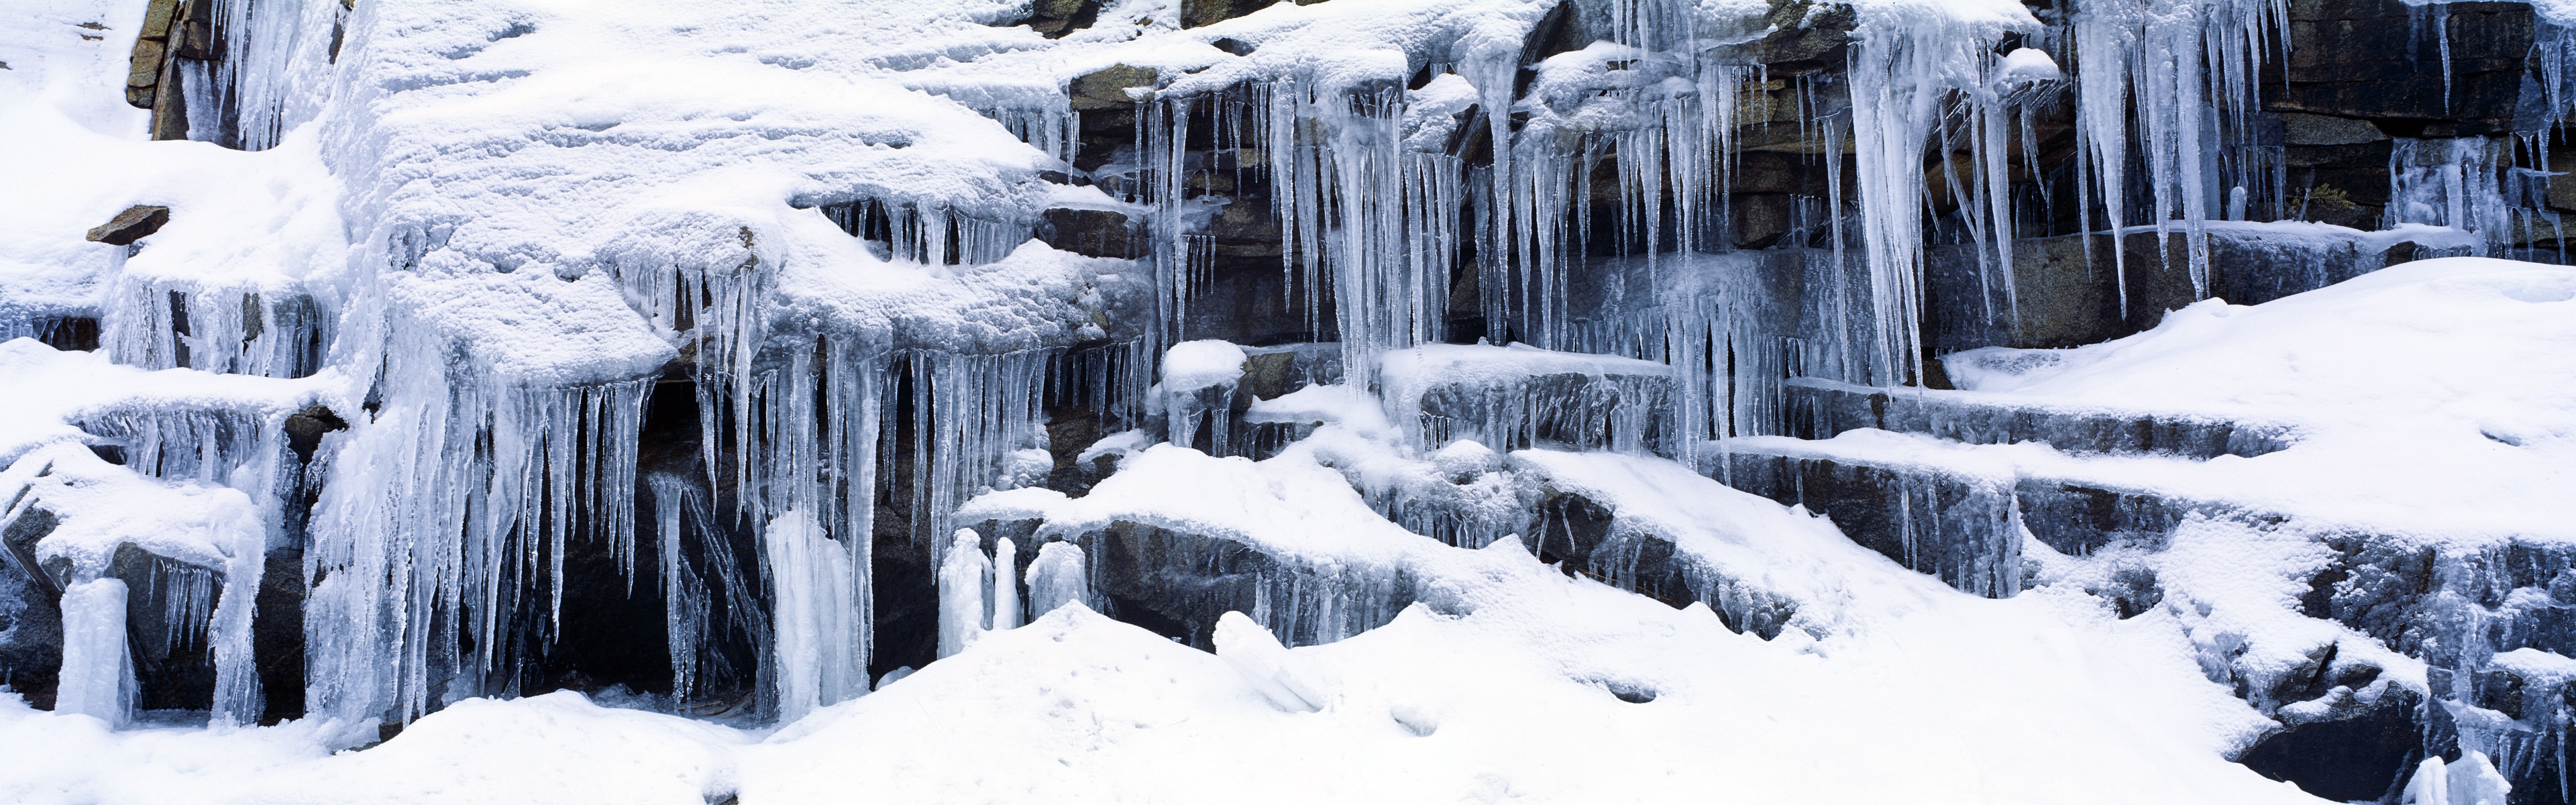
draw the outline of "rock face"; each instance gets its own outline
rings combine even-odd
[[[1788,382],[1790,435],[1808,439],[1825,439],[1864,428],[1931,435],[1972,444],[2045,443],[2061,451],[2080,453],[2150,453],[2204,459],[2227,455],[2251,457],[2281,450],[2293,437],[2291,427],[2215,418],[2050,408],[1936,390],[1887,390],[1814,379],[1799,379]]]
[[[1970,246],[1943,246],[1930,248],[1926,264],[1926,346],[1937,355],[1985,346],[2060,348],[2100,342],[2152,328],[2170,310],[2197,300],[2187,261],[2189,247],[2180,231],[2160,237],[2153,231],[2134,231],[2117,238],[2077,234],[2016,241],[2009,288]],[[2256,304],[2319,288],[2411,259],[2430,250],[2409,239],[2339,225],[2293,228],[2213,223],[2208,236],[2208,295],[2238,304]],[[2373,171],[2387,173],[2385,145]],[[2126,284],[2103,281],[2116,272]],[[2350,219],[2376,229],[2377,221]]]
[[[2281,72],[2285,85],[2265,101],[2267,109],[2369,121],[2391,135],[2414,137],[2487,136],[2536,130],[2549,115],[2526,68],[2539,26],[2530,5],[2486,1],[2415,7],[2391,0],[2297,0],[2289,4],[2289,56]]]
[[[1044,213],[1035,237],[1049,245],[1062,250],[1093,257],[1131,258],[1140,256],[1139,236],[1127,215],[1112,211],[1069,209],[1050,209]]]
[[[60,589],[54,580],[40,571],[33,553],[33,542],[53,528],[55,518],[48,511],[30,508],[0,528],[0,575],[0,674],[5,674],[8,688],[27,698],[31,706],[51,707],[63,652],[63,629],[59,605]]]

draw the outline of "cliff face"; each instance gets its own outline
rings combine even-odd
[[[2031,661],[2077,680],[2004,709],[2140,686],[2141,734],[2223,788],[2270,776],[2327,799],[2396,801],[2414,779],[2511,780],[2514,802],[2559,802],[2576,632],[2568,619],[2570,390],[2560,217],[2576,200],[2558,145],[2576,40],[2554,6],[2378,0],[1803,3],[1747,0],[944,0],[915,4],[671,3],[599,10],[550,3],[194,1],[33,9],[12,18],[0,176],[14,178],[0,264],[0,409],[0,680],[36,706],[123,722],[150,711],[203,711],[217,725],[307,720],[318,746],[373,742],[463,700],[577,691],[734,724],[794,723],[938,661],[1038,674],[999,655],[948,660],[1021,624],[1075,601],[1126,626],[1059,613],[1044,628],[1117,647],[1137,628],[1219,654],[1285,712],[1334,711],[1346,690],[1297,651],[1377,632],[1466,641],[1408,611],[1486,628],[1629,705],[1721,683],[1674,666],[1734,650],[1603,636],[1601,620],[1701,617],[1801,658],[1895,634],[2031,660],[2042,648],[1969,635],[2004,627],[2152,663],[2138,680]],[[1539,564],[1616,589],[1605,609],[1523,610],[1566,582]],[[1442,719],[1408,705],[1393,719],[1427,737]]]

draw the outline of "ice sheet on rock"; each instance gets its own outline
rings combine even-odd
[[[1714,442],[1699,451],[1702,472],[1728,485],[1817,512],[1834,520],[1850,539],[1905,566],[1940,578],[1961,591],[1993,597],[2011,597],[2022,589],[2023,524],[2016,495],[2018,478],[2014,464],[1997,456],[1940,448],[1944,443],[1929,439],[1883,438],[1885,431],[1860,430],[1822,441],[1756,436]],[[1873,449],[1852,449],[1855,444],[1871,445]]]
[[[1386,353],[1381,360],[1388,414],[1427,448],[1464,437],[1504,449],[1551,443],[1639,452],[1661,449],[1675,429],[1674,369],[1661,363],[1611,356],[1549,351],[1517,344],[1505,347],[1431,344]]]
[[[1108,338],[1133,339],[1143,333],[1139,322],[1122,319],[1141,307],[1141,294],[1147,290],[1130,261],[1077,255],[1033,241],[1022,243],[991,264],[934,272],[915,266],[877,262],[851,244],[825,241],[815,249],[825,255],[791,255],[781,270],[775,306],[788,315],[807,319],[805,326],[847,332],[886,332],[895,345],[967,353],[1014,352]]]

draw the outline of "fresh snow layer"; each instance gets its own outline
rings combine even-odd
[[[85,716],[43,713],[0,699],[0,754],[33,762],[0,765],[0,799],[33,802],[705,802],[735,795],[754,804],[840,801],[1193,802],[1216,790],[1240,801],[1697,801],[1713,790],[1818,801],[2035,802],[2314,802],[2225,759],[2269,724],[2194,663],[2192,624],[2166,609],[2127,619],[2071,584],[1998,601],[1964,595],[1851,544],[1820,519],[1729,489],[1666,460],[1525,450],[1508,458],[1456,444],[1426,460],[1406,458],[1384,430],[1371,437],[1330,422],[1280,456],[1258,462],[1161,445],[1142,448],[1085,497],[1013,489],[978,498],[957,519],[1044,517],[1046,537],[1120,520],[1228,540],[1299,561],[1407,574],[1419,601],[1381,627],[1325,645],[1283,649],[1247,620],[1220,624],[1219,654],[1205,653],[1068,605],[1021,628],[984,633],[952,657],[767,733],[600,705],[571,693],[450,705],[376,748],[331,754],[335,726],[314,721],[219,731],[154,727],[110,733]],[[1540,564],[1513,538],[1477,550],[1445,546],[1382,519],[1358,490],[1402,473],[1490,472],[1501,463],[1604,504],[1620,525],[1668,539],[1686,560],[1798,605],[1802,620],[1772,640],[1733,632],[1703,603],[1678,609]],[[2279,580],[2246,586],[2217,580],[2199,587],[2279,598]]]
[[[1866,636],[1772,643],[1726,631],[1705,607],[1677,610],[1553,571],[1505,543],[1481,554],[1474,611],[1453,617],[1416,607],[1382,629],[1328,646],[1286,650],[1268,663],[1323,700],[1313,713],[1280,708],[1244,667],[1069,606],[1019,629],[989,634],[955,657],[767,735],[595,704],[568,692],[509,702],[472,700],[430,715],[376,749],[329,755],[306,723],[217,733],[167,728],[108,733],[91,721],[0,703],[0,746],[22,761],[0,767],[0,789],[25,802],[703,802],[738,793],[742,801],[1194,802],[1220,790],[1230,801],[1697,801],[1713,790],[1820,801],[1999,802],[2314,802],[2289,786],[2265,780],[2219,756],[2253,717],[2182,658],[2171,621],[2156,616],[2120,621],[2081,597],[2039,594],[2000,603],[1951,594]]]

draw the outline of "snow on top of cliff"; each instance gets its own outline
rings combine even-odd
[[[415,326],[462,347],[478,366],[503,380],[542,386],[645,375],[657,371],[676,355],[676,349],[627,308],[617,289],[597,274],[568,280],[547,273],[522,271],[509,273],[396,274],[387,278],[387,297],[411,317],[396,326],[402,337],[417,337]]]
[[[391,271],[438,275],[437,284],[497,272],[577,277],[606,267],[633,293],[669,287],[638,282],[652,271],[738,271],[756,265],[775,276],[775,311],[803,321],[887,333],[888,328],[931,345],[968,348],[1081,337],[1094,316],[1082,303],[1095,275],[1116,273],[1094,261],[1042,249],[1014,253],[1007,266],[932,267],[872,255],[815,208],[866,199],[994,222],[1025,222],[1070,194],[1100,194],[1043,182],[1039,171],[1061,166],[960,103],[907,88],[873,58],[911,42],[958,42],[967,51],[1001,33],[952,4],[888,10],[870,4],[708,3],[608,7],[534,0],[503,3],[425,2],[369,6],[356,10],[338,68],[338,99],[323,120],[333,173],[348,183],[346,210],[359,231],[360,261]],[[463,290],[528,315],[474,341],[496,363],[524,375],[603,379],[599,372],[636,371],[654,349],[631,337],[601,355],[566,348],[613,330],[641,330],[640,315],[577,303],[542,315],[534,308],[574,300],[533,294],[540,285],[479,279]],[[573,326],[570,339],[543,338],[541,324]],[[638,325],[576,320],[595,316],[634,318]]]
[[[2012,446],[2026,468],[2118,479],[2196,499],[2234,501],[2321,519],[2420,534],[2491,538],[2512,535],[2576,540],[2576,497],[2563,494],[2576,477],[2576,268],[2481,258],[2448,258],[2398,265],[2329,287],[2249,307],[2209,299],[2169,313],[2157,328],[2125,338],[2066,350],[1979,349],[1954,355],[1944,361],[1956,383],[1976,395],[2111,410],[2168,412],[2292,423],[2300,434],[2291,448],[2262,456],[2179,463],[2144,457],[2072,458],[2031,446]]]
[[[31,502],[58,516],[55,525],[33,547],[39,562],[68,561],[73,581],[106,573],[120,545],[131,545],[158,556],[219,571],[233,567],[235,558],[259,556],[268,542],[259,509],[243,491],[223,486],[158,481],[102,459],[84,446],[66,442],[38,449],[0,473],[0,493],[14,497],[23,489]]]
[[[1611,510],[1615,528],[1635,529],[1674,543],[1676,553],[1702,563],[1706,571],[1798,606],[1795,622],[1820,635],[1866,625],[1919,608],[1947,590],[1931,577],[1905,570],[1844,537],[1829,521],[1720,484],[1672,461],[1619,454],[1524,450],[1510,453],[1514,467],[1539,475],[1555,489],[1582,495]]]

